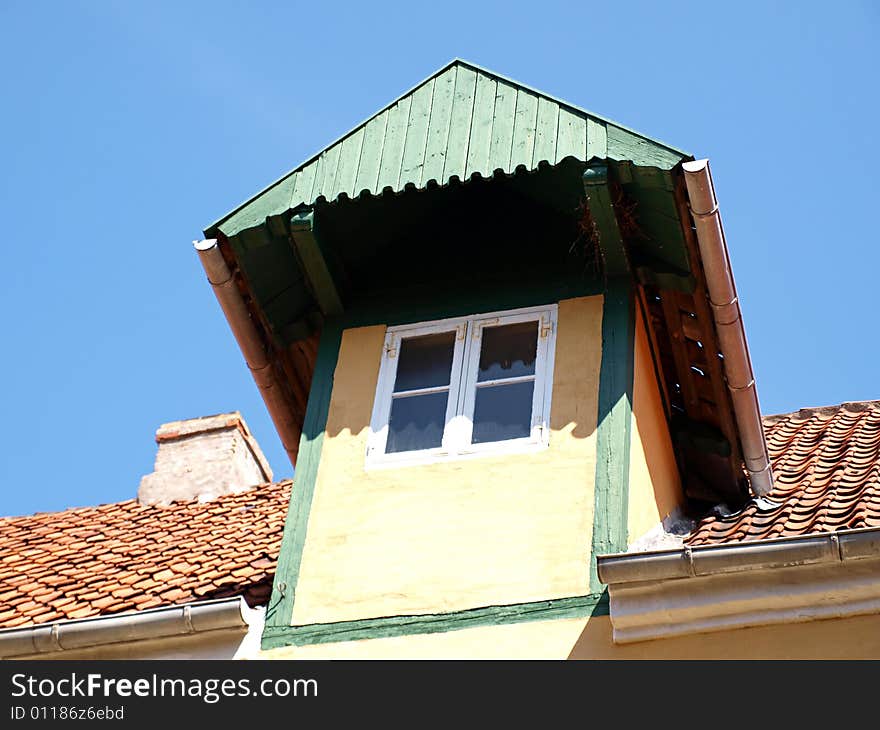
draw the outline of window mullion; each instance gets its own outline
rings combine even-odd
[[[463,406],[466,393],[466,382],[471,349],[471,338],[473,323],[472,317],[462,321],[456,342],[458,358],[457,362],[458,366],[453,374],[450,398],[454,398],[455,408],[454,415],[448,425],[449,432],[447,442],[451,453],[458,453],[466,443],[466,424],[463,415]]]
[[[463,410],[463,401],[468,370],[468,365],[470,360],[471,344],[473,326],[473,320],[470,319],[465,322],[462,344],[462,360],[460,369],[457,380],[457,388],[458,400],[456,410],[456,415],[461,415]]]
[[[535,390],[533,396],[533,407],[532,430],[534,435],[535,428],[549,429],[549,402],[548,383],[553,375],[547,370],[552,365],[550,358],[551,347],[557,325],[552,311],[541,315],[538,325],[539,331],[537,354],[535,372]],[[541,438],[547,439],[548,431],[540,434]]]
[[[390,413],[398,360],[394,346],[396,337],[393,333],[387,333],[383,346],[383,350],[379,376],[379,388],[372,418],[372,428],[374,439],[370,446],[370,450],[375,453],[384,453],[387,441]]]
[[[451,390],[451,385],[442,385],[438,386],[433,386],[408,390],[397,392],[392,392],[391,396],[392,399],[399,398],[413,397],[447,391]]]
[[[493,387],[524,382],[534,381],[538,378],[536,369],[536,374],[508,377],[510,378],[500,378],[484,381],[477,381],[473,384],[475,388]]]
[[[450,380],[447,411],[447,418],[444,431],[443,442],[444,448],[451,454],[457,453],[459,449],[458,429],[459,423],[461,383],[461,375],[466,356],[468,337],[468,320],[463,320],[456,325],[456,335],[452,369],[450,375]]]
[[[467,341],[468,345],[468,355],[462,378],[461,419],[460,437],[462,448],[469,448],[472,442],[473,422],[473,416],[476,392],[476,382],[478,373],[482,341],[482,321],[478,323],[477,318],[471,319]]]

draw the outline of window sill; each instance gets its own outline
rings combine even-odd
[[[549,449],[548,441],[529,438],[497,443],[474,445],[466,451],[450,452],[440,449],[423,452],[413,452],[367,457],[364,467],[365,471],[382,470],[434,464],[450,463],[502,456],[535,454]]]

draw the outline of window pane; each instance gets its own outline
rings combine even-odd
[[[537,321],[526,322],[494,327],[483,328],[478,378],[478,382],[534,374],[537,346],[538,325]]]
[[[394,391],[399,392],[428,387],[449,385],[455,342],[455,331],[416,337],[406,338],[401,341]]]
[[[530,436],[534,385],[534,380],[512,384],[489,386],[476,389],[472,441],[475,444]]]
[[[395,398],[392,401],[386,449],[386,453],[391,453],[440,447],[444,430],[448,395],[448,391],[423,395]]]

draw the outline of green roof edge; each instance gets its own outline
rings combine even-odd
[[[509,84],[546,98],[579,114],[583,114],[632,134],[685,158],[692,158],[693,154],[646,135],[638,131],[553,95],[467,60],[458,57],[454,58],[413,85],[378,110],[331,141],[293,168],[289,170],[206,227],[203,232],[207,236],[218,229],[223,223],[289,177],[318,159],[322,153],[328,150],[389,109],[433,78],[439,76],[455,65],[465,66],[475,71],[492,76]]]

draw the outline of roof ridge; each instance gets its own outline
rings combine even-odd
[[[290,480],[266,483],[259,489],[221,497],[227,502],[180,502],[171,508],[137,504],[133,499],[106,510],[78,509],[74,515],[43,513],[37,516],[14,518],[0,522],[0,542],[5,550],[0,569],[0,583],[11,589],[0,592],[0,629],[153,608],[239,595],[252,607],[268,603],[287,511]]]
[[[815,415],[828,415],[840,412],[842,410],[855,413],[869,410],[876,407],[880,409],[880,399],[876,400],[847,401],[837,404],[809,407],[804,407],[794,411],[768,415],[763,416],[762,420],[767,424],[774,424],[787,419],[793,416],[809,417]]]
[[[168,504],[159,504],[139,505],[146,509],[166,510],[184,505],[190,505],[197,506],[214,504],[221,500],[227,501],[273,487],[283,487],[293,483],[292,477],[254,485],[245,490],[221,495],[213,499],[202,502],[195,499],[182,499],[173,501]],[[128,506],[139,503],[136,498],[113,502],[105,502],[94,505],[76,506],[60,510],[42,511],[20,515],[0,516],[0,525],[7,524],[11,522],[55,515],[64,515],[102,510],[102,508]]]
[[[74,506],[59,510],[48,510],[16,515],[6,515],[0,516],[0,524],[15,520],[24,520],[36,517],[41,517],[53,515],[70,514],[80,512],[94,511],[105,507],[123,505],[137,502],[136,497],[116,502],[104,502],[93,505],[84,505]]]
[[[655,143],[670,150],[686,156],[691,156],[690,152],[674,146],[600,114],[587,109],[560,97],[496,71],[462,58],[456,57],[444,67],[433,74],[424,81],[437,76],[455,64],[467,66],[474,70],[501,80],[535,94],[541,95],[573,110],[581,113]]]

